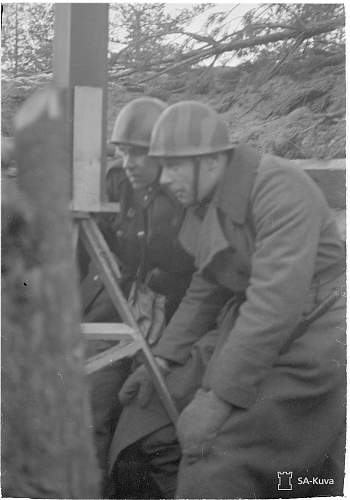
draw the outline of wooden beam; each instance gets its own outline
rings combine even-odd
[[[75,86],[74,91],[73,138],[73,169],[72,182],[73,188],[72,205],[71,207],[73,211],[89,212],[120,212],[120,207],[118,203],[106,202],[102,201],[103,181],[102,170],[102,151],[101,136],[103,109],[103,94],[102,89],[97,87]]]
[[[120,212],[120,204],[116,202],[105,202],[101,201],[100,204],[99,208],[99,212],[105,212],[107,213],[112,212],[117,213],[115,212]]]
[[[80,224],[82,239],[91,257],[97,266],[99,274],[109,294],[111,301],[118,311],[122,320],[132,328],[136,346],[140,346],[144,359],[144,361],[152,377],[154,384],[163,404],[169,415],[172,421],[176,424],[178,416],[178,412],[174,402],[168,390],[159,368],[149,346],[142,334],[127,301],[118,285],[118,281],[120,278],[120,271],[117,263],[111,255],[107,245],[104,241],[96,222],[92,217],[88,219],[81,219]],[[118,345],[115,349],[120,349]]]
[[[108,3],[56,3],[55,8],[55,33],[53,59],[53,68],[55,83],[60,87],[72,87],[77,85],[84,86],[105,87],[107,79],[108,18]]]
[[[57,3],[55,7],[55,34],[53,56],[53,73],[56,86],[69,89],[68,95],[67,130],[69,138],[69,163],[68,167],[71,173],[71,196],[74,206],[82,210],[93,211],[99,211],[99,201],[106,202],[105,176],[106,166],[106,94],[107,72],[108,22],[108,3]],[[75,86],[81,89],[75,91]]]
[[[338,159],[324,160],[315,158],[313,159],[302,159],[289,160],[292,164],[292,165],[302,169],[311,177],[324,193],[328,203],[332,208],[345,209],[346,207],[346,159]]]
[[[127,340],[133,340],[134,336],[133,330],[127,325],[123,323],[82,323],[81,328],[84,335],[87,340],[108,340],[112,341]]]
[[[115,346],[99,354],[88,359],[85,364],[85,368],[86,374],[91,374],[108,366],[122,359],[135,355],[141,348],[141,347],[137,342],[133,341],[122,346],[121,345]]]
[[[99,211],[101,196],[102,135],[103,95],[103,89],[98,87],[76,86],[74,87],[73,142],[73,210],[91,212],[95,212]]]

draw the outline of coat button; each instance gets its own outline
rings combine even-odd
[[[123,232],[122,230],[117,230],[116,233],[117,237],[122,237],[124,233]]]
[[[93,278],[93,281],[98,281],[99,279],[99,275],[95,275]]]

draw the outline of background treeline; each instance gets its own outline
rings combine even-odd
[[[175,8],[175,4],[149,3],[112,3],[109,12],[109,25],[107,135],[111,133],[116,115],[123,106],[132,99],[145,95],[157,97],[168,103],[191,99],[207,102],[219,112],[229,128],[233,143],[246,142],[267,152],[291,158],[344,158],[346,146],[345,111],[345,23],[344,4],[291,4],[260,4],[242,15],[242,7],[234,4],[221,10],[220,4],[189,4]],[[52,81],[52,45],[54,25],[54,4],[3,4],[2,31],[2,134],[9,136],[13,134],[12,119],[20,104],[35,90]]]
[[[132,75],[133,82],[140,83],[155,78],[161,73],[182,74],[193,68],[230,65],[233,59],[260,63],[267,71],[282,72],[289,68],[291,72],[300,58],[308,58],[318,64],[322,61],[332,64],[345,60],[345,21],[344,4],[262,4],[246,13],[241,20],[237,15],[237,5],[226,11],[213,10],[214,4],[189,4],[187,8],[170,9],[164,3],[124,4],[110,4],[109,25],[109,68],[111,78],[128,79]],[[54,4],[18,3],[3,4],[2,19],[2,71],[9,76],[25,76],[40,73],[51,73],[51,67],[54,18]],[[194,20],[198,20],[194,32],[190,30]]]

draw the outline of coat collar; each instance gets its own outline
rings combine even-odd
[[[261,156],[258,151],[246,145],[242,145],[234,149],[233,154],[226,168],[213,197],[213,203],[238,223],[243,223],[245,220],[252,187],[256,172],[261,160]]]
[[[133,192],[134,201],[139,208],[143,210],[147,210],[154,200],[159,194],[164,192],[158,182],[156,182],[145,188],[137,190],[133,190],[133,189],[130,183],[130,187]]]

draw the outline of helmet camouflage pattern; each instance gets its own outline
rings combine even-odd
[[[118,115],[115,122],[110,142],[116,144],[125,144],[144,147],[148,148],[149,146],[152,129],[159,116],[166,107],[165,103],[158,99],[149,97],[143,97],[134,100],[124,106]]]
[[[229,141],[229,132],[227,126],[213,109],[206,105],[196,101],[182,101],[167,108],[161,115],[157,121],[153,129],[149,154],[150,156],[163,157],[175,157],[194,156],[226,151],[233,149],[233,145]]]

